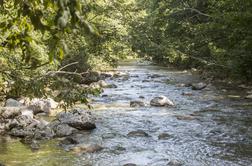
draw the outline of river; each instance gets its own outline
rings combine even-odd
[[[76,154],[71,152],[67,152],[58,145],[60,140],[45,141],[41,143],[41,150],[32,152],[29,148],[18,141],[6,137],[0,138],[0,161],[11,166],[17,165],[40,166],[41,165],[56,166],[74,165],[79,166],[121,166],[131,163],[140,166],[164,166],[174,164],[189,166],[247,166],[252,165],[252,106],[251,101],[236,97],[238,95],[243,96],[244,92],[237,88],[234,90],[222,85],[210,85],[205,89],[197,91],[191,89],[191,87],[183,86],[189,83],[201,81],[199,77],[188,71],[180,71],[170,67],[161,67],[144,63],[129,62],[131,63],[121,63],[116,71],[127,73],[128,76],[120,77],[106,80],[108,82],[117,85],[117,88],[105,89],[100,97],[94,97],[92,102],[94,115],[97,117],[97,129],[91,132],[82,133],[82,141],[85,143],[95,143],[100,145],[105,148],[97,153]],[[160,95],[166,96],[175,103],[175,107],[153,107],[149,105],[150,99]],[[136,100],[144,101],[147,105],[144,107],[131,108],[129,102]],[[133,131],[143,131],[146,135],[134,136],[127,134]],[[80,104],[79,107],[85,107]]]

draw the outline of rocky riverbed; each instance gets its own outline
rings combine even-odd
[[[76,109],[72,109],[68,112],[55,113],[55,117],[40,116],[42,107],[46,114],[51,111],[47,107],[51,105],[44,101],[44,105],[38,102],[29,105],[36,105],[25,107],[14,101],[10,101],[5,108],[1,108],[1,115],[5,120],[1,124],[8,134],[0,138],[0,163],[7,165],[62,165],[127,166],[164,166],[168,165],[173,166],[183,165],[187,166],[218,165],[223,166],[250,165],[252,161],[252,107],[249,90],[243,87],[232,89],[219,85],[215,86],[207,82],[202,81],[197,75],[193,75],[190,71],[179,71],[172,68],[164,68],[142,63],[124,63],[116,71],[104,75],[105,80],[92,83],[92,87],[105,87],[104,92],[98,97],[93,97],[92,105],[93,109],[88,111],[85,105],[76,105]],[[18,139],[12,138],[8,135],[18,137]]]

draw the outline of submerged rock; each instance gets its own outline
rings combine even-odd
[[[123,166],[138,166],[136,164],[130,163],[126,163],[128,164],[124,164]]]
[[[174,106],[175,105],[171,100],[164,96],[159,96],[154,98],[150,101],[150,105],[153,106],[159,106],[157,107],[166,106]]]
[[[167,140],[171,138],[171,135],[167,133],[161,133],[158,137],[159,140]]]
[[[103,147],[97,144],[81,144],[79,145],[74,147],[69,150],[73,151],[75,153],[94,153],[102,150],[103,148]]]
[[[185,96],[192,96],[194,94],[190,92],[183,92],[182,95]]]
[[[179,120],[195,120],[196,118],[194,116],[188,115],[176,115],[175,117]]]
[[[142,101],[130,101],[130,107],[144,107],[145,105],[146,104]]]
[[[33,150],[31,151],[36,151],[40,149],[40,144],[35,140],[33,140],[30,145],[30,148]]]
[[[58,124],[60,125],[56,125],[53,129],[53,132],[54,130],[56,136],[59,137],[63,137],[71,135],[75,132],[76,132],[78,131],[74,128],[69,126],[70,125],[64,124]]]
[[[145,131],[141,130],[135,130],[137,131],[132,131],[127,134],[127,136],[132,137],[148,137],[149,136]]]
[[[192,86],[192,90],[201,90],[207,87],[207,84],[201,82],[199,83],[193,83]]]

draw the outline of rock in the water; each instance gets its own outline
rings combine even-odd
[[[179,120],[195,120],[195,117],[190,115],[176,115],[175,117]]]
[[[153,74],[147,77],[150,78],[158,78],[163,77],[165,76],[157,74]]]
[[[5,107],[20,107],[24,105],[20,102],[14,99],[10,99],[12,98],[8,99],[7,98],[5,105]]]
[[[83,76],[81,83],[84,84],[90,84],[94,82],[98,82],[101,78],[100,73],[95,71],[90,71],[90,72],[82,74],[82,78]]]
[[[60,124],[56,126],[52,129],[54,130],[56,136],[59,137],[63,137],[71,135],[75,132],[78,131],[74,128],[69,126],[70,125],[64,124]]]
[[[168,161],[170,162],[166,165],[171,166],[182,166],[184,164],[178,160],[170,160],[172,161]]]
[[[118,86],[114,84],[109,84],[109,86],[108,84],[106,88],[117,88]]]
[[[107,94],[103,94],[101,97],[104,98],[109,96]]]
[[[105,88],[109,85],[108,83],[103,80],[99,80],[98,83],[100,86],[100,87]]]
[[[123,166],[138,166],[136,164],[130,163],[126,163],[128,164],[124,164]]]
[[[117,77],[129,77],[129,74],[127,73],[121,72],[117,72],[112,76]]]
[[[0,111],[2,115],[1,115],[3,118],[10,119],[14,118],[19,115],[21,115],[21,111],[19,107],[2,107],[1,109],[0,107]]]
[[[113,73],[109,72],[103,72],[100,74],[101,78],[104,78],[102,79],[113,77]]]
[[[79,109],[73,109],[72,111],[68,112],[63,112],[58,115],[58,120],[63,124],[67,124],[72,127],[81,130],[91,130],[96,128],[95,122],[95,118],[93,116],[90,111],[86,111]]]
[[[83,135],[72,135],[74,136],[69,136],[67,137],[63,140],[61,142],[62,145],[67,145],[76,144],[80,144],[83,137]]]
[[[145,105],[146,104],[142,101],[130,101],[130,107],[144,107]]]
[[[142,96],[139,96],[140,99],[144,99],[146,97]]]
[[[164,96],[161,96],[153,98],[150,102],[150,105],[155,106],[174,106],[175,105],[171,100]]]
[[[72,148],[71,150],[75,153],[94,153],[102,150],[103,148],[103,147],[97,144],[87,144],[89,145],[84,144],[83,145],[79,145]]]
[[[167,140],[171,138],[171,135],[167,133],[161,133],[158,137],[159,140]]]
[[[40,147],[39,143],[35,140],[33,140],[30,145],[30,149],[31,147],[32,151],[36,151],[40,149]]]
[[[244,98],[247,99],[252,99],[252,94],[248,95]]]
[[[134,137],[148,137],[149,136],[145,131],[141,130],[135,130],[137,131],[132,131],[127,134],[127,136]]]
[[[201,82],[199,83],[193,83],[192,86],[192,90],[201,90],[207,87],[207,84]]]
[[[194,95],[190,92],[183,92],[182,95],[185,96],[191,96]]]

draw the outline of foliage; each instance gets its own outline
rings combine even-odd
[[[81,101],[87,104],[87,98],[89,94],[97,94],[99,90],[92,90],[75,82],[77,77],[81,77],[81,73],[95,68],[97,64],[112,65],[116,65],[117,60],[125,57],[125,49],[129,54],[130,50],[127,40],[123,41],[128,32],[124,20],[125,17],[123,13],[130,5],[127,0],[118,2],[100,0],[96,1],[88,0],[28,0],[24,1],[16,0],[8,0],[4,1],[0,1],[0,61],[1,65],[0,72],[0,96],[17,98],[22,96],[35,97],[52,97],[59,101],[64,101],[66,106],[70,106],[76,102]],[[63,67],[74,62],[79,62],[67,67]],[[125,8],[122,4],[128,4]]]
[[[211,71],[224,71],[218,74],[220,77],[225,76],[232,76],[248,80],[252,80],[252,60],[251,56],[252,50],[251,43],[252,45],[252,25],[250,20],[252,19],[252,2],[248,0],[239,1],[223,0],[187,0],[183,1],[173,0],[138,0],[140,10],[146,11],[146,14],[133,23],[134,29],[132,32],[133,40],[132,41],[134,50],[140,52],[140,54],[149,56],[155,61],[159,63],[171,63],[185,67],[199,67]]]

